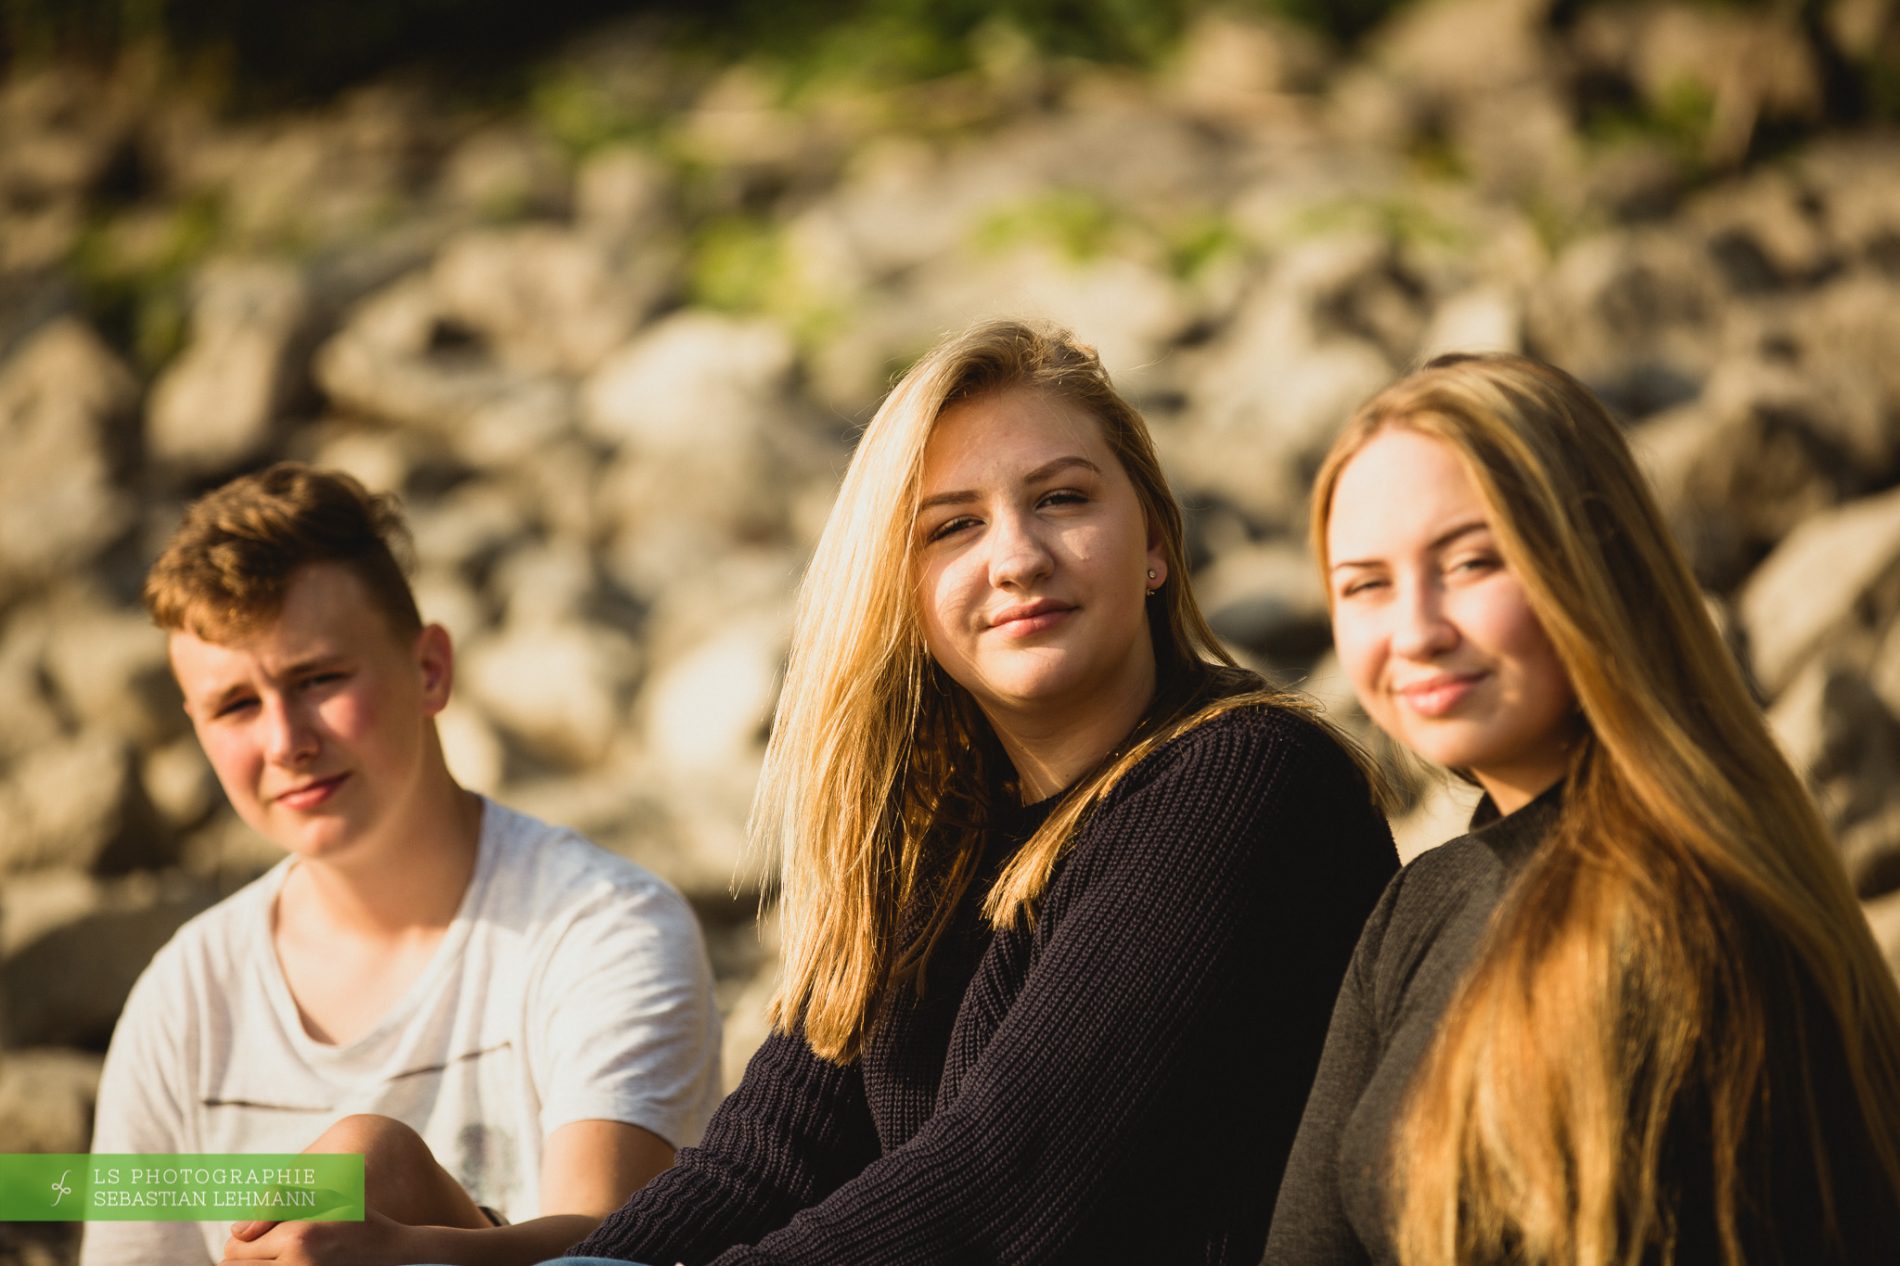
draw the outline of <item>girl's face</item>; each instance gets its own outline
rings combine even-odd
[[[998,729],[1051,726],[1145,705],[1154,688],[1155,668],[1145,609],[1147,592],[1166,580],[1166,561],[1160,540],[1152,539],[1132,483],[1111,449],[1096,418],[1065,400],[1028,388],[956,404],[938,419],[925,450],[918,517],[912,527],[920,618],[929,652],[951,678],[968,690]]]
[[[1401,426],[1386,426],[1345,464],[1333,491],[1326,543],[1335,640],[1343,666],[1369,716],[1388,735],[1432,762],[1469,771],[1507,814],[1561,778],[1579,725],[1572,686],[1518,579],[1501,557],[1486,509],[1462,457],[1447,443]]]

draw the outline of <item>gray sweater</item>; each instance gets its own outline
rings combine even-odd
[[[1554,789],[1512,815],[1500,818],[1488,798],[1480,804],[1471,832],[1417,857],[1391,880],[1362,934],[1335,1007],[1323,1055],[1281,1187],[1267,1245],[1266,1261],[1273,1266],[1327,1266],[1396,1261],[1387,1231],[1386,1164],[1390,1132],[1416,1067],[1421,1063],[1507,887],[1559,815],[1559,792]]]
[[[1494,909],[1561,816],[1561,784],[1510,816],[1499,818],[1487,798],[1478,811],[1470,833],[1417,858],[1394,877],[1368,922],[1346,976],[1276,1206],[1265,1259],[1268,1266],[1351,1266],[1397,1262],[1390,1236],[1390,1137],[1411,1081],[1482,942]],[[1900,1203],[1886,1181],[1850,1076],[1838,1020],[1827,1013],[1812,980],[1792,959],[1778,933],[1740,896],[1731,896],[1731,914],[1743,929],[1741,970],[1772,982],[1761,1104],[1747,1124],[1738,1151],[1737,1235],[1748,1266],[1856,1266],[1900,1262]],[[1700,1085],[1691,1079],[1672,1106],[1662,1162],[1678,1266],[1722,1261],[1714,1214],[1709,1109]],[[1823,1222],[1824,1187],[1834,1200],[1839,1218],[1832,1238]],[[1814,1163],[1812,1138],[1819,1136],[1828,1150],[1825,1172]],[[1777,1087],[1804,1087],[1806,1099],[1771,1093]],[[1651,1245],[1643,1262],[1658,1262],[1662,1253]]]

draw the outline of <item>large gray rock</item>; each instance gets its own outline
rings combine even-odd
[[[1823,70],[1793,11],[1764,7],[1709,6],[1676,0],[1662,3],[1590,6],[1580,18],[1571,43],[1591,70],[1627,79],[1648,111],[1664,116],[1686,99],[1707,101],[1707,121],[1702,131],[1702,160],[1718,166],[1739,162],[1748,151],[1757,126],[1764,121],[1810,123],[1822,117]]]
[[[1701,582],[1724,593],[1738,584],[1763,555],[1799,524],[1861,490],[1861,467],[1832,437],[1843,428],[1842,418],[1876,409],[1876,402],[1852,380],[1808,375],[1784,364],[1739,358],[1723,361],[1698,401],[1650,418],[1635,429],[1631,439],[1676,535],[1689,554]]]
[[[60,738],[65,728],[44,671],[45,649],[53,630],[43,610],[27,609],[0,626],[0,715],[7,719],[0,727],[0,770],[10,762]]]
[[[99,880],[70,869],[10,877],[0,896],[0,990],[7,999],[10,1039],[22,1045],[71,1045],[102,1049],[133,983],[154,954],[185,920],[208,907],[215,895],[206,883],[175,872],[137,874],[114,880]]]
[[[1823,207],[1812,191],[1784,170],[1767,170],[1721,187],[1691,204],[1686,216],[1706,237],[1731,289],[1744,295],[1810,285],[1837,264],[1838,258]]]
[[[74,603],[54,611],[58,634],[47,641],[45,671],[70,715],[82,725],[120,735],[143,747],[164,743],[190,728],[167,660],[165,635],[140,611]]]
[[[567,161],[554,140],[533,127],[502,123],[481,128],[455,145],[442,162],[438,181],[444,197],[485,217],[506,218],[528,214],[559,215],[569,202],[571,180]]]
[[[1861,897],[1870,898],[1900,888],[1900,786],[1892,775],[1900,766],[1900,723],[1861,673],[1816,660],[1807,666],[1776,702],[1768,717],[1779,742],[1819,803],[1840,848],[1850,879]]]
[[[195,281],[187,343],[182,354],[155,382],[147,416],[147,451],[153,458],[193,474],[221,472],[255,460],[267,451],[279,434],[281,411],[301,384],[303,347],[313,315],[309,289],[296,267],[282,261],[227,258],[206,264]]]
[[[671,280],[658,259],[642,254],[621,254],[600,239],[550,225],[528,225],[514,228],[471,231],[451,241],[436,259],[432,276],[444,316],[481,333],[504,362],[525,370],[585,373],[627,340],[667,292]]]
[[[597,494],[624,532],[669,552],[673,536],[702,537],[722,552],[735,540],[777,539],[784,532],[788,496],[814,462],[804,451],[812,443],[794,390],[795,350],[785,331],[770,322],[691,311],[660,320],[591,375],[583,390],[584,416],[591,436],[617,451]]]
[[[771,322],[690,311],[661,320],[609,360],[587,382],[583,402],[587,427],[599,438],[655,460],[704,458],[728,447],[743,446],[784,406],[796,360],[794,346],[786,333]]]
[[[1186,485],[1214,491],[1260,523],[1295,531],[1304,520],[1306,492],[1314,465],[1352,410],[1393,377],[1396,349],[1413,344],[1423,331],[1423,315],[1387,244],[1371,236],[1349,235],[1325,240],[1284,259],[1214,345],[1183,368],[1192,392],[1187,420],[1178,434],[1159,436],[1170,470]]]
[[[513,625],[472,645],[462,660],[461,683],[467,695],[496,724],[541,759],[566,768],[586,768],[604,759],[624,727],[641,658],[633,642],[614,630],[582,623],[550,621]]]
[[[442,312],[429,277],[411,276],[370,297],[318,352],[313,367],[319,385],[335,404],[364,415],[429,430],[445,438],[462,458],[476,466],[507,467],[523,461],[574,424],[571,386],[559,376],[519,371],[499,365],[466,328]]]
[[[1526,315],[1527,344],[1534,353],[1569,370],[1626,413],[1638,415],[1693,399],[1716,362],[1719,344],[1716,332],[1723,287],[1714,262],[1698,242],[1669,228],[1599,234],[1568,246],[1530,297]]]
[[[10,1150],[26,1153],[83,1153],[88,1150],[97,1086],[103,1060],[99,1055],[59,1047],[0,1051],[0,1138],[6,1139]]]
[[[1301,546],[1279,542],[1227,553],[1194,577],[1194,588],[1212,627],[1222,640],[1263,657],[1272,665],[1281,668],[1310,663],[1331,645],[1330,623],[1325,592],[1310,553]]]
[[[173,854],[173,842],[148,799],[132,747],[124,739],[101,731],[91,731],[38,749],[14,763],[0,782],[0,874],[17,874],[56,866],[110,873],[167,862]]]
[[[0,370],[0,518],[0,594],[49,579],[81,573],[130,524],[131,511],[110,483],[115,432],[129,416],[137,398],[137,386],[129,370],[84,323],[68,317],[41,328]]]
[[[1790,534],[1750,577],[1740,594],[1739,613],[1747,638],[1755,677],[1772,697],[1786,687],[1810,657],[1830,642],[1866,641],[1888,626],[1900,597],[1892,591],[1900,571],[1900,488],[1844,505],[1808,520]]]

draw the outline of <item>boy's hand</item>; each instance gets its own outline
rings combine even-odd
[[[371,1210],[362,1222],[288,1222],[248,1221],[235,1224],[224,1250],[223,1263],[276,1262],[288,1266],[399,1266],[415,1259],[402,1245],[409,1228]]]

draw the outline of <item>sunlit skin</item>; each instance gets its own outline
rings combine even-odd
[[[395,849],[415,850],[417,836],[460,831],[462,814],[440,815],[446,804],[467,804],[440,761],[433,720],[447,703],[453,674],[449,636],[437,625],[407,637],[392,629],[354,574],[336,563],[305,566],[292,579],[276,619],[247,634],[216,642],[182,630],[170,634],[169,657],[195,731],[229,800],[247,824],[291,854],[344,869],[373,866]]]
[[[970,692],[998,735],[1016,768],[1025,800],[1058,792],[1115,746],[1139,720],[1155,689],[1155,666],[1146,617],[1146,593],[1167,579],[1165,549],[1148,525],[1131,481],[1109,447],[1097,420],[1070,403],[1028,388],[955,405],[937,421],[926,449],[913,539],[920,616],[929,651],[950,677]]]
[[[1563,777],[1578,723],[1572,686],[1521,585],[1498,549],[1485,506],[1463,458],[1447,443],[1401,426],[1387,426],[1366,443],[1344,468],[1334,489],[1326,543],[1335,640],[1342,665],[1368,715],[1388,735],[1433,763],[1470,772],[1505,814],[1521,807]]]

